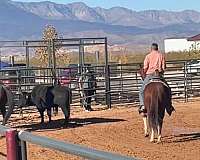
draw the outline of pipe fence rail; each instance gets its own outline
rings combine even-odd
[[[80,145],[72,144],[60,141],[45,137],[34,135],[31,133],[25,131],[21,131],[17,132],[16,130],[0,125],[0,134],[6,136],[7,146],[7,160],[27,160],[27,147],[26,143],[29,143],[39,145],[43,147],[63,152],[67,154],[69,154],[92,160],[137,160],[134,158],[130,157],[103,151],[98,150],[86,147]]]

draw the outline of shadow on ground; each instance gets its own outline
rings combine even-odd
[[[16,128],[22,128],[28,131],[36,131],[41,132],[47,130],[57,130],[65,128],[75,128],[84,126],[94,124],[112,123],[116,122],[127,121],[123,119],[115,119],[103,118],[99,118],[93,117],[95,118],[82,118],[84,119],[74,118],[70,119],[70,120],[67,126],[65,123],[64,125],[65,121],[64,119],[52,120],[52,122],[48,123],[49,122],[42,123],[44,124],[37,123],[25,125],[20,125],[13,127]]]
[[[164,137],[164,139],[165,139],[167,143],[176,143],[189,141],[200,140],[200,133],[196,132],[198,133],[193,133],[181,134],[168,137]]]

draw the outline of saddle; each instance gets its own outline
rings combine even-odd
[[[163,76],[163,72],[159,72],[157,69],[154,73],[152,73],[153,78],[149,80],[149,81],[145,86],[145,88],[148,84],[156,82],[162,83],[164,85],[168,88],[169,88],[169,86],[165,80]]]
[[[145,88],[148,84],[153,83],[157,82],[155,83],[159,82],[157,83],[162,83],[164,85],[168,88],[169,88],[168,84],[166,82],[163,78],[158,78],[160,77],[157,78],[156,76],[155,78],[151,79],[150,80],[145,86]]]

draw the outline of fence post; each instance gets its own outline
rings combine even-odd
[[[12,129],[11,129],[7,131],[6,132],[6,136],[7,152],[7,160],[18,160],[18,154],[17,149],[18,151],[17,142],[17,134],[16,130]]]
[[[184,92],[185,96],[185,102],[188,102],[188,97],[187,84],[187,79],[188,81],[187,76],[188,76],[187,73],[188,68],[187,65],[187,61],[185,61],[184,64],[184,90],[185,94]]]
[[[20,152],[21,156],[21,160],[27,160],[27,149],[26,142],[24,141],[20,141],[21,149],[21,154]]]
[[[110,67],[108,57],[108,51],[107,44],[108,46],[107,42],[107,38],[105,36],[104,40],[105,44],[104,42],[105,46],[104,45],[105,49],[105,81],[106,81],[105,83],[106,87],[105,92],[106,90],[106,105],[109,106],[107,107],[111,109],[111,103],[112,105],[111,100],[111,94],[110,79]]]
[[[111,92],[110,81],[110,65],[107,65],[105,69],[106,71],[105,79],[106,83],[105,81],[106,87],[106,103],[109,109],[111,109],[111,103],[112,105],[111,100],[111,95],[110,90]]]

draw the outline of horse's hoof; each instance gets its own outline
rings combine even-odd
[[[2,139],[6,137],[2,135],[1,136],[0,134],[0,139]]]
[[[157,141],[156,144],[161,144],[163,142],[161,141]]]
[[[149,134],[148,133],[144,135],[145,137],[149,137]]]
[[[154,140],[150,140],[150,143],[155,143],[155,141]]]
[[[54,112],[54,114],[53,112],[54,116],[58,116],[58,112]]]
[[[69,124],[65,122],[64,122],[61,128],[65,129],[63,128],[69,128]]]

